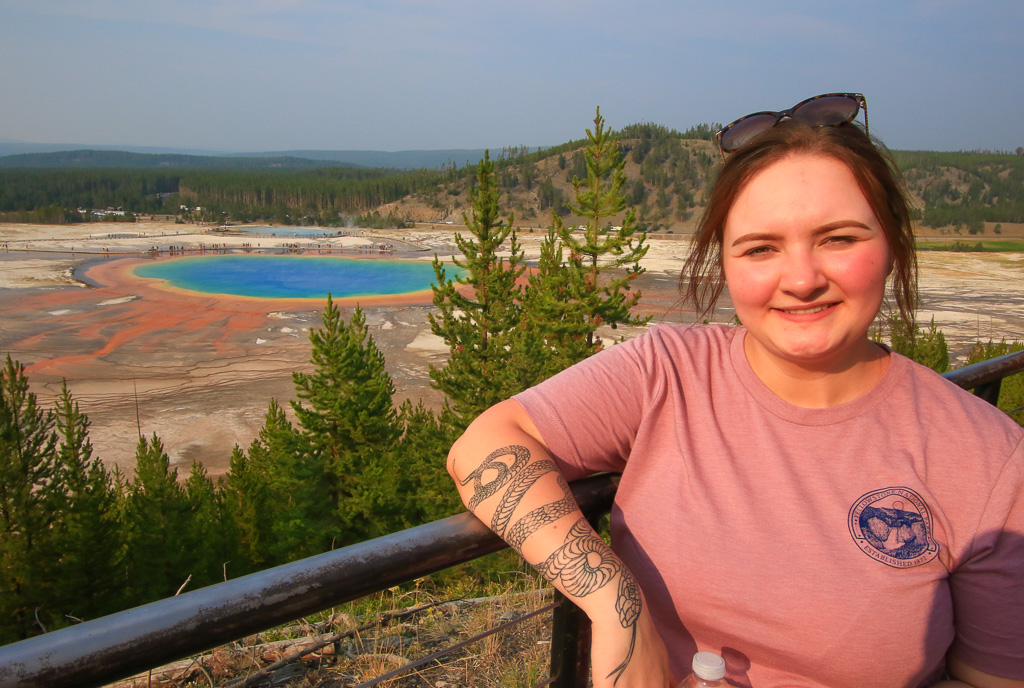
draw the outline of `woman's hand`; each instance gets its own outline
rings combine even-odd
[[[932,688],[1024,688],[1024,680],[1006,679],[983,672],[969,665],[954,654],[950,654],[947,658],[947,666],[952,679],[933,684]]]
[[[592,660],[593,688],[675,688],[677,681],[669,669],[667,653],[664,643],[654,627],[644,601],[644,606],[632,628],[624,628],[617,618],[592,622]]]

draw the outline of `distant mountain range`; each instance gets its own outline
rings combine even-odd
[[[75,144],[36,144],[0,139],[0,168],[26,167],[35,168],[115,167],[128,168],[179,168],[192,167],[215,168],[276,168],[299,169],[328,166],[404,169],[439,168],[452,163],[457,167],[476,164],[484,155],[484,149],[413,150],[396,152],[363,150],[303,150],[241,153],[220,151],[129,146],[94,146]]]

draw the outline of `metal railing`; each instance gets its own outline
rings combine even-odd
[[[159,601],[0,647],[0,688],[51,688],[104,685],[343,603],[348,602],[503,549],[508,546],[471,514],[465,513]],[[585,688],[589,671],[589,623],[576,607],[563,599],[555,610],[552,626],[551,672],[547,684],[562,688]],[[1024,370],[1024,350],[944,374],[946,378],[994,404],[1003,378]],[[602,474],[572,483],[573,492],[587,518],[594,522],[610,510],[618,477]]]

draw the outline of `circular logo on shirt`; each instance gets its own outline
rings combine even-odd
[[[934,559],[938,553],[938,545],[933,538],[933,529],[930,511],[921,496],[913,490],[903,487],[890,487],[865,494],[855,502],[849,513],[849,528],[855,542],[862,551],[873,559],[896,568],[906,568],[918,566]]]

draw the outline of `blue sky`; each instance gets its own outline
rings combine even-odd
[[[598,105],[611,127],[649,121],[682,130],[701,122],[727,122],[755,110],[785,108],[806,97],[828,91],[860,91],[868,97],[871,130],[894,149],[1013,149],[1024,145],[1024,3],[1019,0],[807,0],[691,2],[687,0],[491,0],[0,0],[0,138],[28,142],[185,147],[227,151],[306,149],[402,150],[551,145],[583,137]]]

